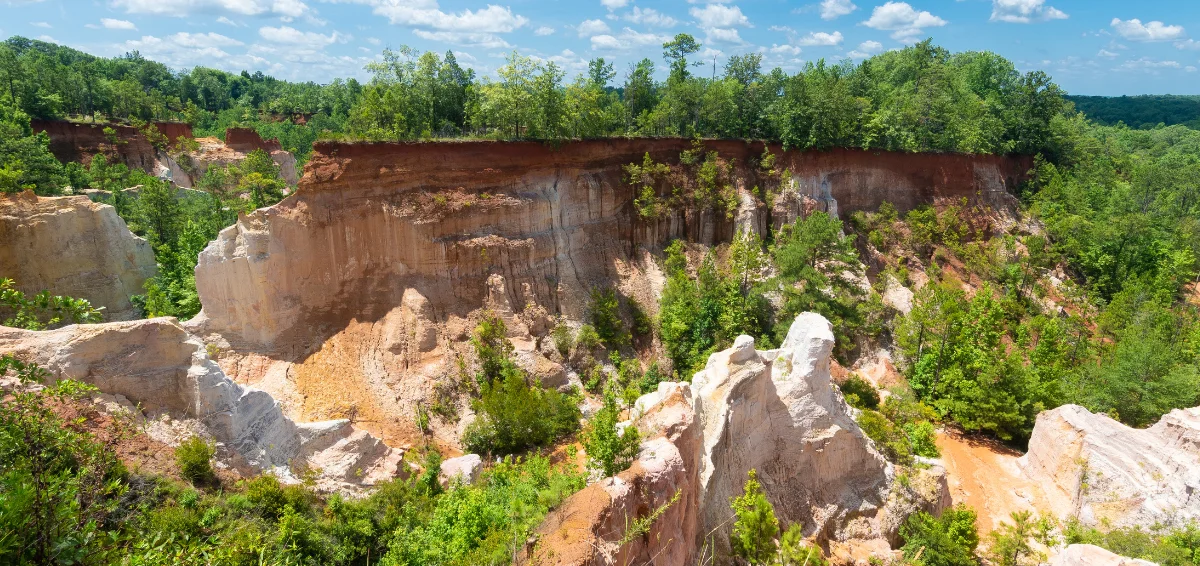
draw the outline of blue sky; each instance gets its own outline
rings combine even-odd
[[[662,66],[660,43],[677,33],[690,33],[703,43],[707,68],[733,54],[762,51],[767,65],[795,71],[807,61],[857,59],[927,37],[952,50],[992,50],[1014,61],[1021,70],[1044,69],[1071,93],[1112,95],[1157,93],[1200,94],[1200,1],[1054,0],[814,0],[807,2],[776,0],[323,0],[321,0],[0,0],[0,36],[21,35],[53,41],[107,57],[134,50],[179,69],[203,65],[234,71],[260,70],[284,79],[326,81],[338,76],[367,78],[363,66],[387,47],[407,45],[423,50],[454,51],[462,63],[490,75],[513,49],[566,67],[570,78],[585,69],[587,59],[600,56],[615,61],[620,77],[631,62],[648,56]]]

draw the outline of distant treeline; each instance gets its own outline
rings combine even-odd
[[[621,73],[601,57],[590,61],[588,70],[570,79],[559,65],[512,53],[494,77],[481,77],[459,65],[451,51],[444,55],[405,48],[384,51],[382,59],[367,66],[370,81],[337,80],[325,85],[282,81],[259,73],[231,73],[203,67],[178,72],[133,52],[117,58],[103,58],[49,43],[14,36],[0,45],[0,96],[32,118],[186,120],[199,135],[219,135],[226,126],[249,126],[268,137],[279,137],[285,148],[303,154],[319,136],[370,140],[412,140],[455,137],[556,140],[629,136],[674,136],[773,140],[792,148],[857,147],[882,150],[987,153],[1051,153],[1051,122],[1066,109],[1061,90],[1042,72],[1019,73],[1009,60],[990,52],[950,52],[927,41],[856,63],[815,61],[796,73],[764,68],[761,54],[733,55],[709,73],[698,70],[701,44],[685,33],[662,45],[667,78],[659,79],[659,64],[647,58],[632,64]]]
[[[1099,124],[1114,125],[1121,122],[1133,128],[1150,128],[1162,124],[1167,126],[1180,124],[1196,129],[1200,129],[1200,95],[1142,95],[1113,97],[1097,96],[1067,96],[1066,99],[1074,103],[1077,109]]]

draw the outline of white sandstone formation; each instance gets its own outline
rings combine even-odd
[[[1113,553],[1097,546],[1084,544],[1072,544],[1067,547],[1051,560],[1050,566],[1158,566],[1154,563],[1144,560],[1127,558]]]
[[[756,351],[751,337],[739,336],[732,348],[712,355],[691,383],[662,383],[657,390],[638,399],[630,413],[644,437],[639,457],[627,471],[596,483],[568,499],[540,528],[538,541],[523,558],[529,563],[690,565],[707,557],[729,555],[730,499],[740,495],[749,470],[754,468],[783,526],[800,523],[806,536],[819,540],[875,549],[885,556],[901,521],[917,508],[937,512],[948,505],[948,492],[941,467],[919,475],[906,487],[895,482],[892,466],[876,451],[849,414],[849,408],[830,381],[830,356],[834,341],[831,324],[817,313],[799,315],[780,350]],[[662,514],[643,536],[624,537],[631,522],[662,509]]]
[[[371,484],[397,476],[403,453],[390,447],[344,420],[299,424],[284,416],[278,402],[265,392],[241,386],[227,377],[210,357],[204,344],[186,332],[172,317],[145,320],[88,325],[73,325],[55,330],[38,332],[0,327],[0,351],[43,366],[54,379],[74,379],[94,385],[104,393],[136,403],[145,413],[198,420],[223,447],[227,461],[245,472],[270,470],[288,480],[292,471],[308,467],[319,471],[318,487],[331,490]]]
[[[795,319],[780,350],[757,352],[750,337],[740,336],[731,349],[711,355],[704,371],[693,376],[693,399],[704,448],[700,466],[701,528],[711,536],[719,553],[727,548],[729,531],[729,500],[741,493],[749,471],[755,468],[779,519],[786,524],[800,521],[806,534],[829,540],[886,538],[872,518],[886,505],[892,478],[892,468],[875,449],[850,416],[846,403],[830,382],[830,357],[834,343],[831,323],[816,313],[804,313]]]
[[[0,273],[0,278],[12,278],[19,289],[31,295],[45,290],[54,294],[86,299],[97,307],[105,307],[105,320],[130,320],[140,314],[130,301],[130,296],[144,293],[144,282],[156,273],[155,257],[149,243],[133,234],[111,206],[92,202],[85,196],[55,197],[39,197],[30,192],[0,196]]]
[[[1042,486],[1054,514],[1063,517],[1075,517],[1086,524],[1116,527],[1157,524],[1178,524],[1200,519],[1200,408],[1174,410],[1148,429],[1133,429],[1101,414],[1094,414],[1079,406],[1066,405],[1039,414],[1030,440],[1028,453],[1019,460],[1023,473]]]
[[[456,481],[460,481],[464,484],[471,484],[478,480],[483,468],[482,459],[478,454],[467,454],[463,456],[447,459],[441,463],[439,473],[439,480],[444,486],[448,486]]]

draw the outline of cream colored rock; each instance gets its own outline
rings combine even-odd
[[[1127,558],[1113,553],[1097,546],[1084,544],[1074,544],[1068,546],[1056,555],[1050,562],[1050,566],[1158,566],[1154,563],[1144,560]]]
[[[471,484],[478,480],[483,468],[482,459],[478,454],[468,454],[463,456],[447,459],[441,463],[439,473],[439,481],[447,487],[457,481],[467,484]]]
[[[45,290],[54,294],[86,299],[94,306],[104,307],[105,320],[130,320],[140,314],[130,301],[130,296],[144,293],[144,282],[156,273],[155,257],[149,243],[133,234],[111,206],[91,202],[86,196],[40,197],[27,193],[0,196],[0,277],[14,279],[18,289],[32,295]]]
[[[889,274],[886,277],[886,286],[882,298],[884,304],[894,309],[901,314],[906,315],[912,311],[914,295],[913,291],[904,286],[893,276]]]
[[[299,424],[284,415],[278,402],[265,392],[241,386],[228,378],[208,355],[206,346],[169,317],[156,319],[88,325],[74,325],[55,330],[37,332],[0,327],[0,351],[40,364],[56,379],[68,378],[90,383],[120,404],[134,403],[147,413],[165,413],[181,419],[197,419],[211,436],[223,445],[232,465],[246,471],[271,470],[288,479],[292,470],[307,467],[318,469],[323,488],[336,489],[367,485],[398,475],[401,454],[342,420]]]
[[[1077,405],[1066,405],[1038,415],[1029,445],[1029,452],[1019,460],[1023,474],[1042,486],[1054,514],[1064,517],[1075,517],[1087,525],[1106,525],[1112,527],[1182,523],[1200,518],[1200,408],[1174,410],[1148,429],[1132,429],[1102,414],[1094,414]]]
[[[834,342],[831,324],[818,314],[805,313],[797,317],[779,351],[755,352],[752,340],[740,338],[730,350],[711,355],[704,371],[693,376],[693,402],[704,445],[700,466],[701,530],[712,535],[718,554],[728,550],[730,498],[740,495],[749,470],[756,469],[781,522],[802,524],[806,535],[828,540],[884,538],[888,534],[876,519],[887,502],[893,473],[890,465],[874,448],[850,416],[847,405],[830,382],[830,356]]]

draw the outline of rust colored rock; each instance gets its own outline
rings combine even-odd
[[[283,149],[278,139],[263,140],[256,131],[250,128],[228,128],[226,131],[225,142],[226,146],[237,151],[244,152],[248,152],[259,149],[269,153]]]
[[[46,132],[50,139],[50,151],[62,162],[80,162],[87,166],[96,154],[114,155],[129,168],[136,168],[154,175],[159,168],[157,151],[140,131],[130,126],[101,123],[95,124],[63,121],[31,120],[33,132]],[[153,125],[173,143],[180,137],[193,138],[190,124],[160,122]],[[104,133],[105,127],[114,129],[116,145]]]

